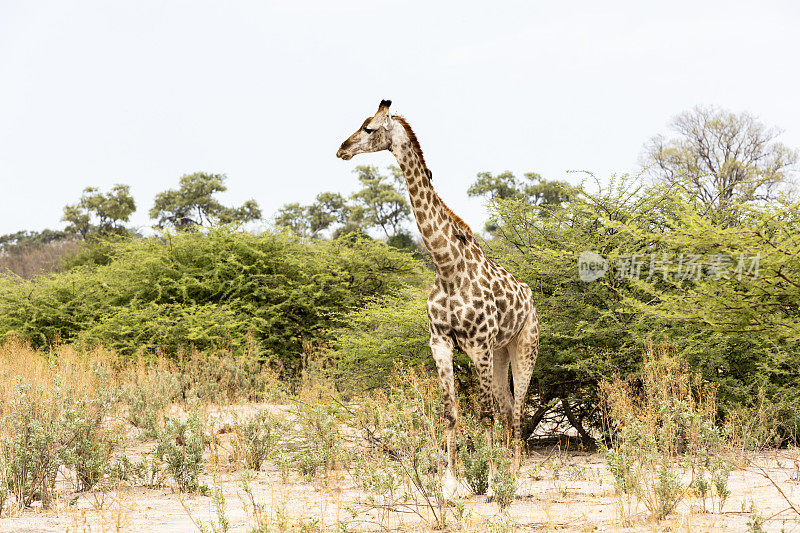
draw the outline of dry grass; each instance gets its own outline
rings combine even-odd
[[[797,499],[800,457],[795,449],[752,456],[749,463],[733,465],[726,483],[730,493],[723,508],[707,505],[692,483],[702,468],[709,472],[712,464],[699,459],[728,448],[713,448],[703,423],[714,419],[714,399],[690,373],[667,352],[649,351],[640,388],[618,382],[607,385],[607,421],[617,429],[609,449],[623,449],[626,427],[639,423],[638,445],[651,435],[655,453],[634,455],[641,468],[634,472],[642,491],[632,497],[637,507],[626,515],[620,512],[619,472],[600,454],[577,453],[555,448],[533,450],[516,479],[516,495],[506,510],[464,488],[463,497],[449,504],[441,499],[439,481],[444,464],[439,385],[435,375],[401,368],[391,377],[392,390],[345,402],[339,398],[334,384],[324,377],[325,357],[307,345],[305,375],[292,396],[281,391],[282,405],[251,400],[272,397],[265,388],[233,394],[239,403],[231,403],[229,394],[241,380],[233,378],[221,389],[203,381],[216,381],[221,374],[205,369],[181,371],[169,360],[141,358],[127,366],[105,349],[85,353],[63,346],[42,355],[16,340],[0,345],[0,372],[12,378],[0,382],[0,418],[7,419],[22,382],[40,389],[40,406],[53,405],[54,385],[63,396],[102,397],[133,383],[144,384],[160,372],[178,375],[182,393],[159,411],[155,437],[148,437],[127,422],[130,405],[116,397],[104,418],[105,427],[122,426],[122,437],[113,461],[127,457],[132,465],[147,459],[164,473],[168,468],[154,456],[161,442],[172,442],[173,459],[182,453],[185,436],[167,434],[168,422],[198,418],[209,439],[198,481],[209,489],[205,494],[178,492],[179,483],[163,475],[156,484],[135,473],[121,479],[107,472],[103,481],[88,491],[78,492],[70,469],[61,469],[48,511],[37,501],[23,510],[11,496],[0,519],[1,531],[190,531],[374,531],[378,530],[425,531],[444,528],[454,531],[574,530],[689,531],[755,530],[749,523],[771,529],[800,527],[792,507]],[[656,517],[659,503],[646,503],[657,492],[663,457],[683,489],[677,502],[664,517]],[[257,446],[264,460],[258,472],[245,468]],[[465,416],[461,422],[465,436],[481,429]],[[269,384],[275,377],[268,371],[262,379]],[[9,437],[9,426],[3,424],[2,439]],[[201,354],[190,354],[200,369]],[[190,391],[210,391],[202,399]],[[269,436],[258,429],[269,424]]]

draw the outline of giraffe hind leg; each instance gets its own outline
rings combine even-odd
[[[514,387],[513,409],[512,418],[514,446],[514,468],[518,470],[520,466],[522,442],[521,435],[521,425],[526,394],[529,386],[539,348],[539,321],[535,310],[533,310],[528,317],[521,331],[509,345],[510,363],[512,371]]]
[[[509,377],[510,356],[508,348],[505,347],[494,350],[493,371],[493,392],[499,404],[503,423],[503,441],[504,446],[509,447],[511,443],[513,404],[513,396],[511,393]]]

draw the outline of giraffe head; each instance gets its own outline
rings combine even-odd
[[[393,117],[389,112],[391,100],[382,100],[375,115],[366,119],[358,130],[343,142],[336,155],[344,160],[348,160],[359,153],[374,152],[390,149],[392,142],[394,123]]]

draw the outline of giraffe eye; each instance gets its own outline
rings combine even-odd
[[[365,127],[362,129],[368,134],[374,133],[375,129],[372,129]]]

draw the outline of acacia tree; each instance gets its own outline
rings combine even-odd
[[[65,206],[63,212],[62,220],[68,223],[65,231],[80,235],[84,240],[90,233],[107,234],[118,234],[127,233],[123,223],[128,221],[130,216],[136,209],[135,202],[130,193],[130,186],[117,183],[108,193],[101,193],[97,188],[91,187],[84,189],[82,196],[78,203]]]
[[[280,208],[275,218],[276,226],[287,228],[299,235],[315,238],[320,237],[325,230],[338,226],[333,232],[334,237],[354,233],[366,236],[366,230],[373,228],[381,228],[389,243],[401,248],[412,246],[410,234],[403,229],[403,224],[409,220],[410,207],[403,189],[404,179],[399,169],[393,166],[389,167],[390,175],[383,175],[374,166],[359,166],[355,170],[363,187],[351,196],[349,201],[338,193],[324,192],[317,195],[314,203],[307,205],[296,203],[286,204]]]
[[[183,175],[180,179],[180,186],[177,190],[172,189],[159,193],[155,198],[154,206],[150,211],[150,217],[157,220],[158,227],[170,225],[178,229],[184,230],[217,223],[242,223],[261,219],[261,210],[254,200],[247,200],[242,206],[235,208],[223,206],[213,195],[228,190],[224,183],[227,178],[222,174],[211,174],[199,172]]]
[[[286,204],[279,209],[275,217],[275,226],[287,228],[298,235],[314,238],[321,236],[322,232],[330,228],[335,224],[345,224],[349,217],[350,210],[344,197],[338,193],[324,192],[317,195],[315,202],[305,206],[295,202]]]
[[[660,135],[653,137],[646,145],[641,164],[658,181],[678,185],[695,197],[700,211],[716,220],[730,225],[735,223],[735,217],[729,209],[735,202],[770,201],[790,179],[797,163],[797,152],[776,141],[782,130],[767,127],[755,117],[747,113],[736,114],[716,107],[697,106],[693,110],[684,112],[673,118],[669,125],[676,135],[670,138]]]
[[[359,166],[354,170],[363,188],[352,195],[353,205],[351,209],[351,218],[365,227],[380,227],[388,239],[403,232],[402,225],[409,220],[411,209],[405,193],[402,188],[405,180],[400,169],[393,165],[389,167],[391,175],[387,176],[379,173],[377,168],[373,166]]]
[[[579,189],[564,181],[543,179],[538,173],[532,172],[525,173],[522,179],[517,178],[511,171],[505,171],[495,176],[490,172],[482,172],[477,174],[477,180],[468,188],[467,193],[470,197],[484,197],[493,202],[506,200],[514,198],[520,199],[532,205],[542,206],[544,208],[538,211],[539,216],[548,216],[550,209],[562,207],[579,193]],[[485,225],[486,232],[495,233],[498,228],[495,222],[490,220]]]

